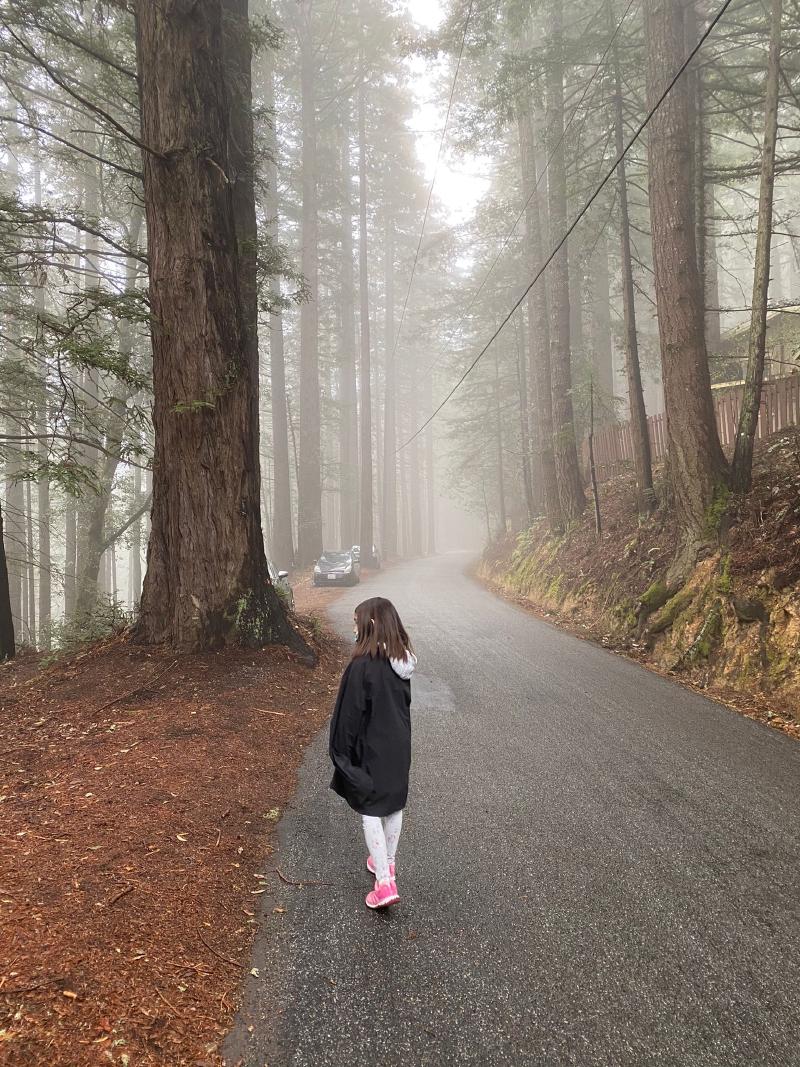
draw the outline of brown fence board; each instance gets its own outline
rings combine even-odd
[[[763,386],[757,433],[758,440],[792,425],[800,425],[800,374],[767,380]],[[598,479],[603,482],[632,467],[634,458],[633,438],[630,423],[626,423],[604,428],[595,434],[595,451]],[[729,451],[734,445],[744,387],[738,386],[723,392],[717,392],[714,397],[715,413],[722,446]],[[653,461],[662,461],[668,454],[665,415],[661,413],[648,418],[648,430]],[[584,441],[584,456],[586,459],[586,445]]]

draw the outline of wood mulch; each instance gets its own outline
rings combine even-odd
[[[304,749],[330,714],[344,654],[343,645],[315,625],[304,627],[320,658],[313,669],[283,648],[191,655],[135,646],[122,634],[44,669],[33,657],[0,667],[0,1063],[23,1067],[62,1067],[220,1064],[218,1047],[231,1022],[262,906],[271,888],[262,875],[276,823],[293,792]]]

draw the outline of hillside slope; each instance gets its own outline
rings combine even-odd
[[[636,518],[632,476],[623,476],[601,487],[602,534],[598,539],[590,516],[560,539],[552,537],[541,520],[520,535],[488,546],[477,575],[503,593],[615,649],[628,653],[792,734],[800,737],[800,429],[788,430],[766,440],[755,455],[753,490],[743,499],[731,498],[707,518],[718,549],[699,563],[684,586],[668,589],[663,580],[678,537],[662,471],[658,480],[660,507],[653,517],[641,523]]]

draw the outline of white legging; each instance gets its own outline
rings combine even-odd
[[[390,877],[390,864],[394,864],[398,842],[402,827],[403,811],[400,810],[384,818],[372,816],[362,815],[362,821],[365,840],[375,868],[375,875],[378,882],[387,881]]]

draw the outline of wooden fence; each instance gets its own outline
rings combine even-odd
[[[757,434],[758,440],[791,425],[800,425],[800,374],[765,381],[763,388]],[[633,468],[634,454],[630,423],[625,423],[596,431],[594,437],[595,460],[598,480],[603,481]],[[723,449],[730,453],[733,447],[743,391],[742,385],[714,391],[714,401],[718,428]],[[660,460],[667,455],[667,440],[665,416],[660,414],[648,417],[648,424],[653,462]],[[588,446],[584,441],[584,461],[588,467]]]

